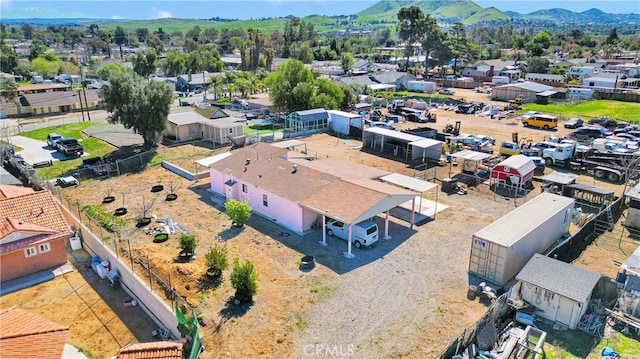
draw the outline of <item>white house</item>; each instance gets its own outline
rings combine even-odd
[[[581,319],[587,312],[593,292],[602,277],[600,274],[539,254],[535,254],[515,278],[519,281],[510,291],[509,300],[512,304],[523,300],[536,308],[536,315],[549,320],[566,326],[571,329],[576,329]]]

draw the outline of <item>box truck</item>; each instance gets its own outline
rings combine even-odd
[[[520,271],[534,254],[543,252],[568,232],[574,206],[574,199],[550,193],[541,193],[536,197],[477,232],[472,237],[469,265],[469,273],[499,285],[503,286]]]
[[[407,84],[407,90],[413,92],[434,93],[436,88],[436,84],[435,82],[423,81],[408,81]]]
[[[510,82],[510,78],[507,76],[493,76],[492,79],[492,84],[497,85],[502,85],[509,84]]]

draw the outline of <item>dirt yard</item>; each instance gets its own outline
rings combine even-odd
[[[117,201],[105,206],[111,211],[118,207],[128,207],[129,229],[118,242],[111,233],[102,233],[110,245],[117,243],[119,252],[126,255],[129,242],[134,255],[152,264],[152,269],[164,278],[170,278],[172,285],[204,320],[201,332],[206,350],[202,358],[290,357],[305,358],[340,356],[361,358],[386,357],[434,358],[455,337],[480,317],[486,309],[486,303],[467,299],[468,278],[467,269],[471,235],[514,208],[513,202],[494,195],[485,187],[470,190],[467,196],[439,194],[439,201],[451,207],[437,215],[435,220],[411,229],[406,222],[392,218],[389,241],[380,241],[371,249],[355,250],[356,258],[347,260],[341,255],[346,248],[345,242],[329,238],[327,248],[317,244],[322,235],[319,229],[301,238],[256,215],[241,229],[232,228],[221,207],[208,192],[208,179],[190,182],[154,165],[143,172],[100,181],[84,182],[79,187],[60,190],[59,196],[65,204],[99,204],[110,188]],[[228,302],[233,293],[226,271],[221,285],[204,281],[204,254],[212,245],[226,245],[231,258],[253,261],[259,274],[258,293],[251,308],[240,308]],[[133,226],[144,198],[146,203],[156,200],[149,213],[181,224],[199,240],[195,261],[178,264],[175,259],[178,253],[177,234],[162,244],[152,243],[152,237]],[[442,130],[448,121],[462,121],[462,133],[483,134],[495,137],[497,141],[510,140],[512,131],[537,142],[552,134],[558,136],[566,133],[563,128],[553,132],[524,128],[516,121],[482,118],[440,110],[435,128]],[[303,139],[311,153],[340,158],[410,175],[413,171],[402,164],[359,151],[357,141],[346,142],[324,133]],[[318,266],[308,273],[299,269],[300,257],[309,254],[316,255]],[[178,186],[176,202],[165,202],[164,196],[170,183]],[[620,189],[615,186],[585,177],[579,182]],[[154,195],[149,189],[159,181],[166,187],[164,192]],[[181,161],[184,167],[191,167],[198,156]],[[417,127],[412,123],[398,125],[402,128]],[[445,169],[440,168],[437,176],[443,179]],[[434,200],[435,192],[425,196]],[[144,280],[144,272],[136,268]]]
[[[124,306],[124,302],[132,299],[121,289],[114,289],[109,286],[106,279],[101,279],[93,269],[85,267],[85,263],[89,263],[91,258],[84,250],[77,250],[69,258],[75,270],[49,281],[0,297],[0,307],[7,308],[15,305],[23,309],[70,328],[67,342],[79,349],[89,358],[109,358],[117,354],[120,348],[131,343],[153,341],[152,332],[157,326],[140,307]]]

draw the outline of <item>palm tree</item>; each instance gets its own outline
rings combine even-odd
[[[224,76],[220,75],[210,75],[211,87],[213,88],[214,92],[214,99],[217,100],[218,98],[219,88],[221,88],[225,81],[225,80]]]

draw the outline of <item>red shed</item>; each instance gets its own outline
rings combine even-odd
[[[532,159],[524,155],[514,155],[502,161],[492,168],[490,172],[490,178],[494,181],[510,184],[518,187],[522,187],[522,185],[530,181],[534,177],[535,164]]]

